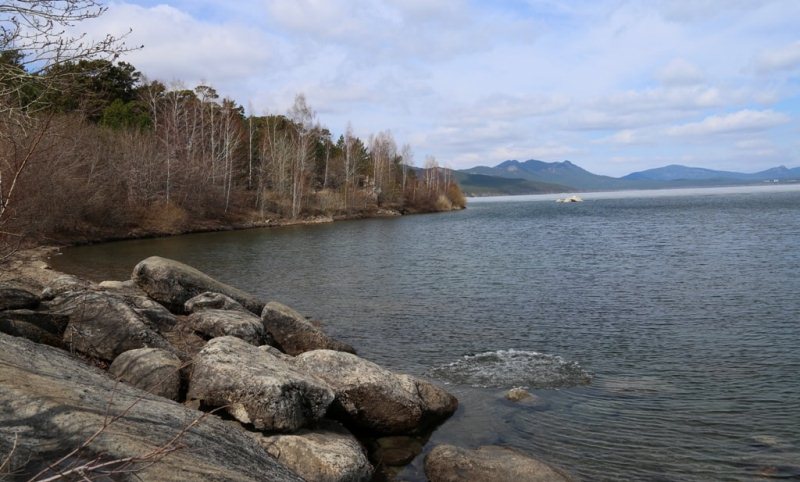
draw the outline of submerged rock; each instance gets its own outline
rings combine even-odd
[[[267,341],[265,331],[260,318],[249,312],[241,311],[230,311],[218,309],[205,309],[194,313],[188,317],[187,322],[193,330],[208,338],[214,338],[224,336],[233,336],[259,347]]]
[[[373,458],[379,463],[388,466],[398,467],[407,465],[422,452],[424,443],[416,437],[406,436],[389,436],[376,439],[373,444]]]
[[[371,479],[374,470],[369,462],[364,449],[350,432],[336,422],[327,422],[316,428],[308,430],[304,429],[293,434],[266,436],[254,434],[257,441],[275,458],[309,482],[365,482]]]
[[[293,431],[315,422],[325,414],[334,397],[334,393],[327,383],[316,377],[300,371],[288,362],[235,337],[226,336],[211,340],[196,356],[187,399],[198,400],[211,407],[225,407],[228,413],[244,424],[252,424],[257,430]]]
[[[142,261],[134,267],[132,278],[138,286],[152,298],[165,306],[174,313],[184,313],[186,302],[196,296],[206,292],[214,292],[223,294],[232,298],[254,314],[259,315],[265,305],[248,293],[218,281],[204,273],[192,267],[174,260],[153,256]]]
[[[264,308],[261,314],[261,318],[265,328],[283,352],[295,356],[311,350],[325,349],[355,353],[354,347],[330,337],[293,309],[278,302],[270,302]]]
[[[385,434],[400,434],[417,432],[429,425],[440,422],[448,417],[456,410],[458,402],[455,397],[438,387],[427,382],[408,375],[397,374],[368,361],[349,353],[329,350],[317,350],[304,353],[295,357],[295,366],[328,382],[336,394],[332,415],[340,417],[345,422],[370,431]]]
[[[430,482],[489,482],[504,481],[527,482],[567,482],[571,479],[562,472],[538,460],[511,449],[497,446],[484,446],[472,451],[450,445],[438,445],[425,457],[424,470]]]
[[[130,385],[159,396],[177,401],[180,395],[182,361],[174,354],[165,350],[150,348],[142,348],[124,352],[113,361],[109,368],[109,373],[118,379]]]
[[[85,448],[45,474],[51,476],[68,469],[67,464],[79,465],[96,459],[106,462],[134,457],[139,459],[127,465],[121,462],[104,467],[113,473],[109,478],[134,478],[138,480],[182,481],[240,481],[267,480],[279,482],[302,482],[301,478],[280,464],[250,437],[216,417],[186,408],[173,402],[114,381],[103,372],[87,365],[66,352],[22,339],[0,334],[0,453],[4,462],[7,454],[12,454],[2,471],[30,478],[99,433]],[[86,478],[100,477],[98,472],[84,472]],[[110,421],[105,431],[100,429]]]

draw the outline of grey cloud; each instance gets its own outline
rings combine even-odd
[[[789,123],[790,117],[784,114],[770,110],[759,111],[747,110],[742,110],[730,114],[709,116],[701,121],[675,126],[667,130],[668,135],[678,137],[702,136],[740,132],[754,132],[766,130],[779,125]]]
[[[800,68],[800,40],[783,47],[763,52],[757,57],[756,62],[757,70],[762,73],[768,73],[778,71],[789,71]]]

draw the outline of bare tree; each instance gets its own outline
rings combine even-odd
[[[315,123],[316,114],[307,103],[304,94],[298,94],[295,98],[294,104],[289,111],[289,117],[293,122],[296,133],[295,144],[295,154],[292,165],[292,210],[291,215],[293,219],[298,217],[301,209],[305,183],[307,179],[307,166],[313,153],[313,134],[319,128]]]
[[[402,167],[402,177],[401,188],[403,193],[405,193],[406,187],[408,168],[413,165],[413,150],[409,144],[404,144],[401,150],[400,155]]]
[[[41,116],[35,114],[48,108],[46,98],[52,92],[68,85],[71,75],[68,70],[57,68],[63,65],[81,60],[101,58],[113,59],[127,49],[121,39],[110,35],[99,41],[92,41],[84,34],[73,35],[68,33],[77,23],[100,16],[107,9],[96,0],[5,0],[0,3],[0,114],[3,118],[0,128],[0,142],[14,138],[28,140],[23,146],[17,140],[0,147],[0,250],[0,258],[11,249],[6,240],[11,236],[20,239],[24,233],[11,233],[6,229],[11,223],[20,180],[31,167],[36,157],[37,151],[51,124],[52,112]]]

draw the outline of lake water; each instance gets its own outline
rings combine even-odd
[[[433,434],[429,443],[449,442],[468,447],[490,444],[508,445],[563,467],[582,480],[727,480],[800,479],[800,186],[583,195],[584,203],[558,204],[547,196],[473,201],[463,212],[296,227],[203,234],[72,248],[53,261],[58,268],[99,280],[128,278],[134,263],[152,254],[178,259],[268,300],[278,300],[323,321],[327,331],[356,347],[360,355],[390,368],[428,377],[444,385],[461,399],[460,411]],[[539,398],[533,403],[512,403],[503,398],[506,389],[525,385]],[[420,456],[401,475],[410,480],[423,479]]]

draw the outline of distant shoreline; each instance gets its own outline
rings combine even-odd
[[[647,198],[660,197],[687,196],[701,194],[726,194],[768,192],[791,192],[800,191],[800,183],[765,183],[741,185],[698,187],[682,187],[639,189],[630,189],[607,191],[573,191],[562,193],[525,194],[505,195],[492,195],[472,197],[468,195],[467,200],[476,203],[511,201],[515,202],[530,201],[553,201],[567,194],[580,193],[584,200],[613,199],[647,197]]]
[[[136,228],[124,233],[116,232],[85,234],[52,239],[41,242],[33,242],[29,245],[22,247],[20,250],[53,249],[100,244],[121,241],[167,238],[191,234],[236,231],[264,228],[276,228],[294,226],[306,226],[356,220],[391,218],[410,215],[443,213],[463,209],[454,206],[451,210],[429,211],[408,211],[402,212],[395,209],[379,209],[372,212],[363,211],[347,215],[329,215],[309,216],[295,219],[281,218],[268,219],[259,221],[223,222],[203,221],[173,232],[160,232]]]

